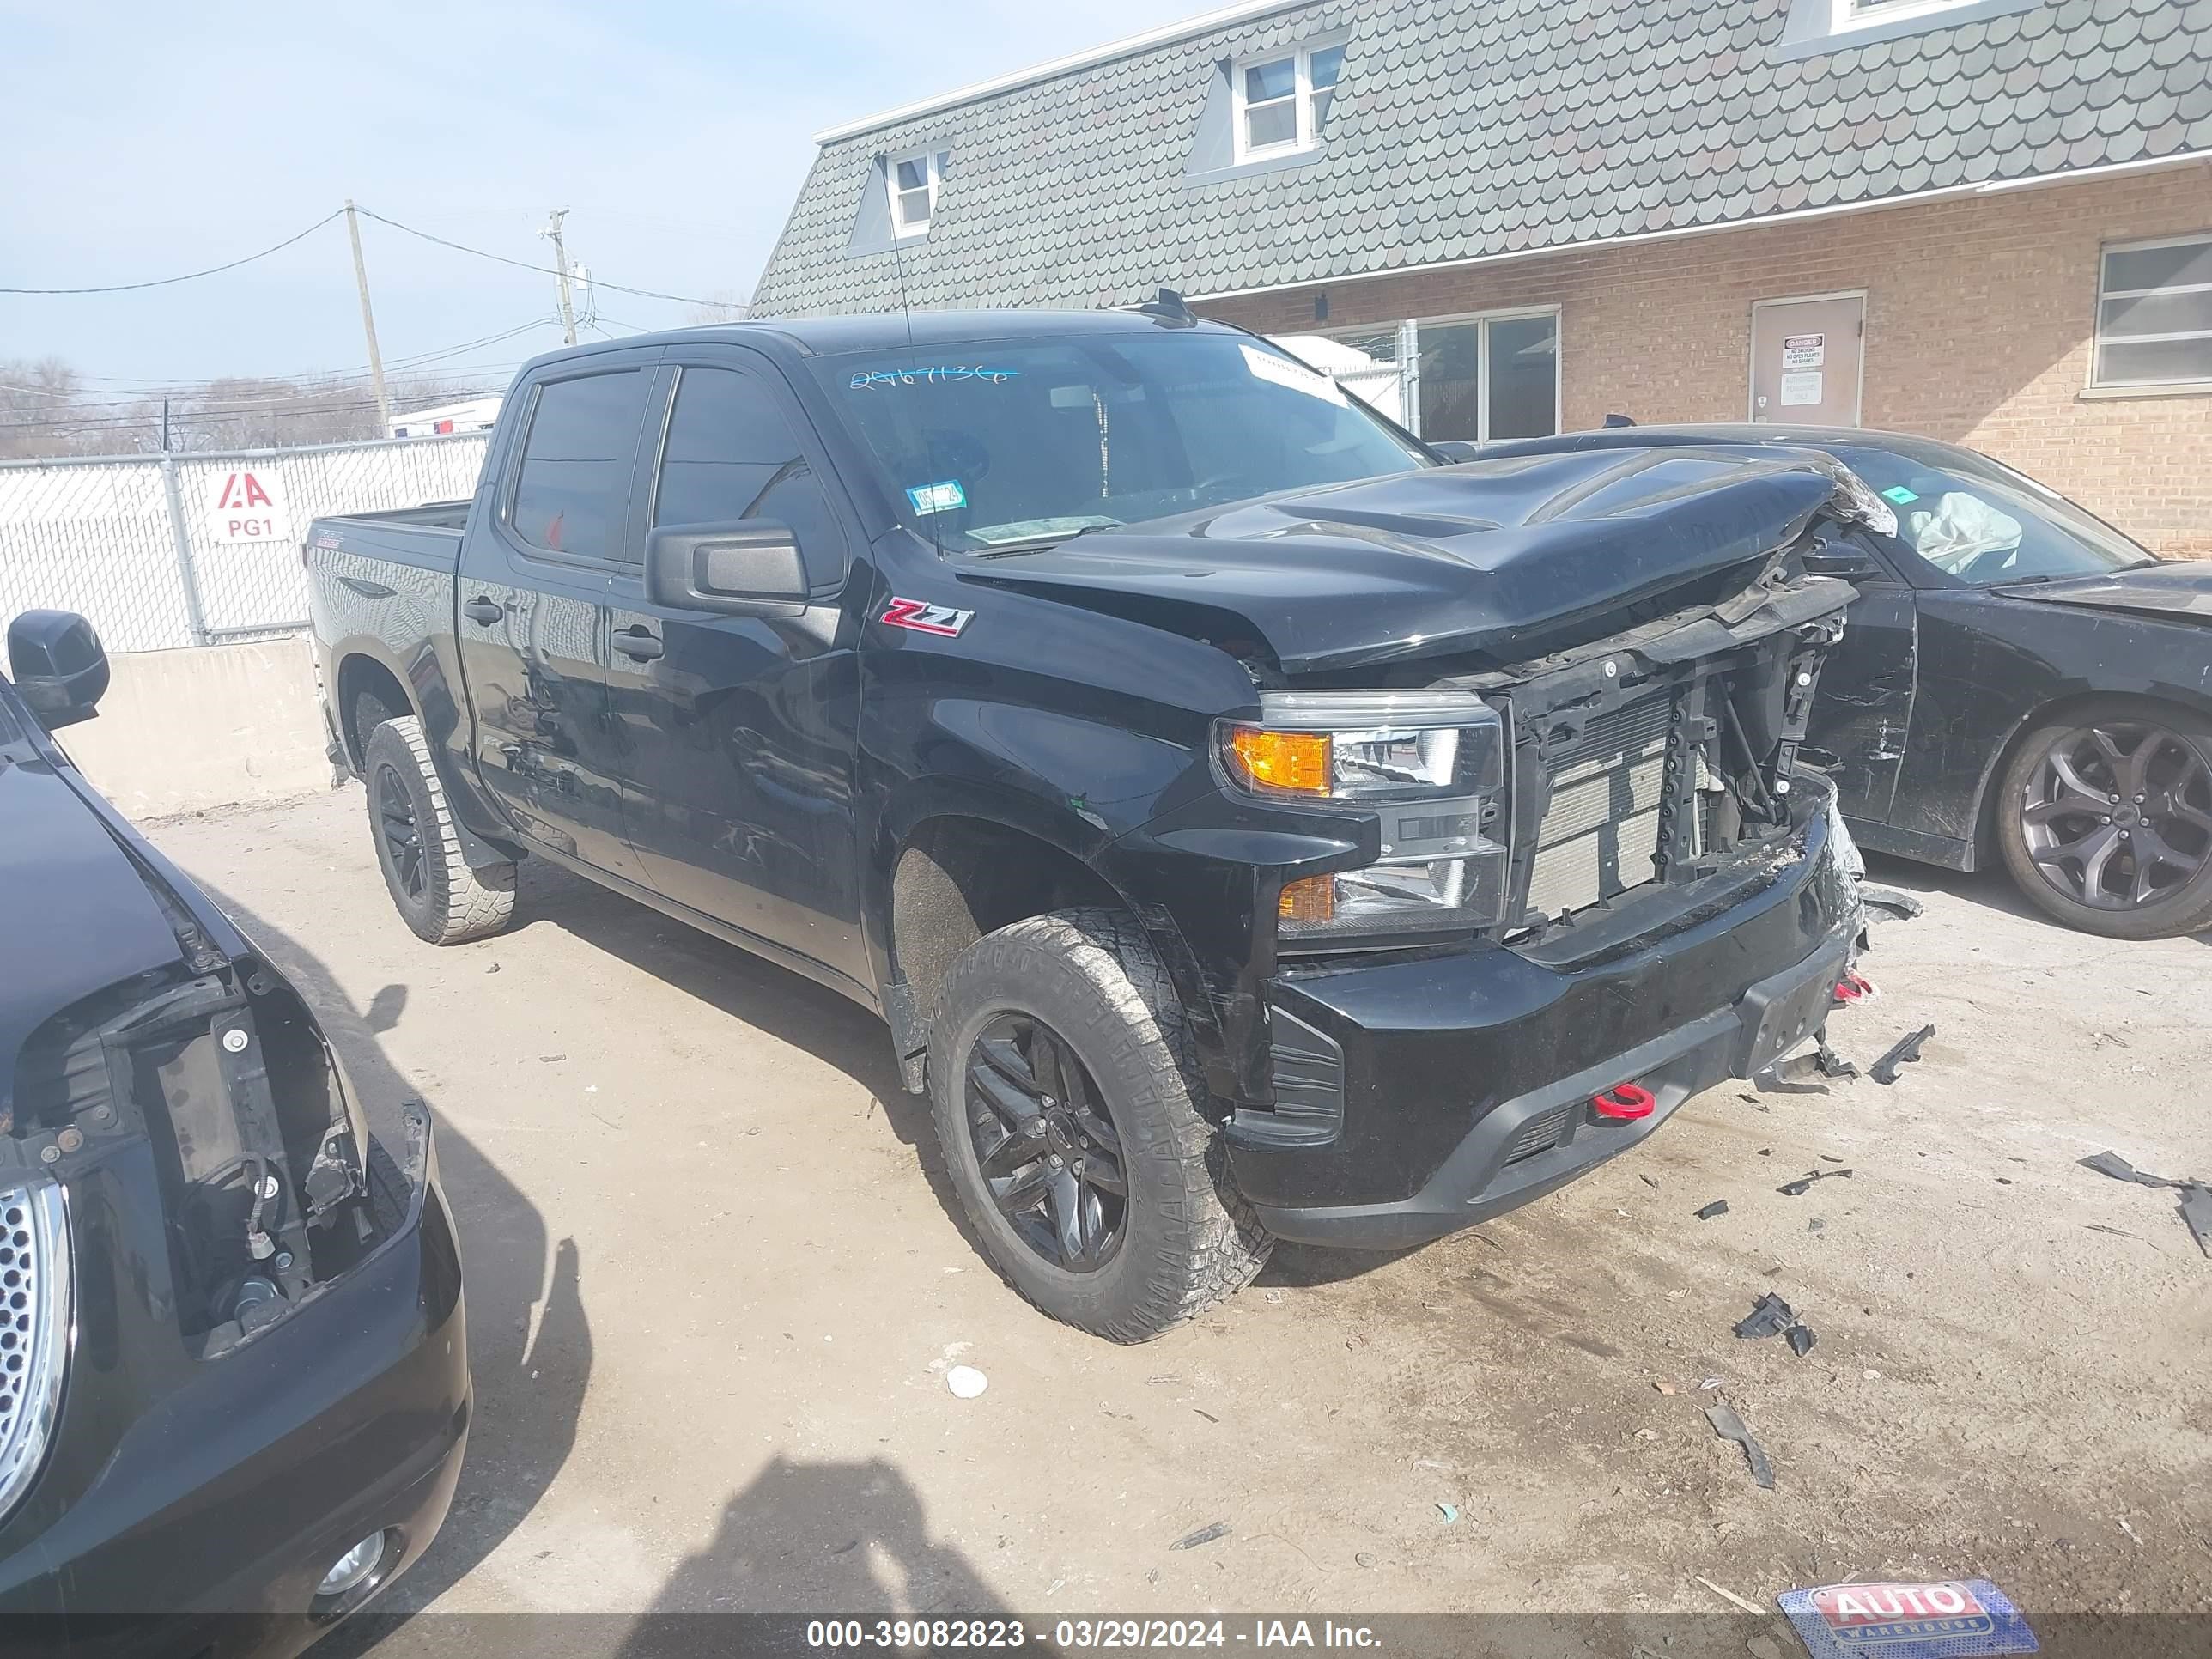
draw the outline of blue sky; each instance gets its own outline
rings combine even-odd
[[[592,9],[553,0],[392,0],[290,6],[0,0],[0,287],[122,283],[197,269],[266,247],[327,213],[347,198],[429,232],[532,263],[550,262],[538,231],[550,207],[567,206],[570,254],[605,279],[684,295],[747,298],[825,127],[1211,9],[1220,0],[677,0]],[[133,295],[0,298],[0,359],[61,356],[104,390],[239,374],[353,370],[367,361],[342,221],[266,260],[223,276]],[[363,234],[381,349],[389,366],[551,316],[553,279],[450,252],[367,222]],[[550,323],[440,362],[461,378],[487,379],[559,339]],[[604,292],[599,309],[616,332],[685,321],[685,306]]]

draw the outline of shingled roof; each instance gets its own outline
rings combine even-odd
[[[1170,34],[823,135],[816,161],[754,295],[755,315],[981,305],[1109,306],[1146,296],[1163,283],[1196,295],[1224,294],[1698,228],[2212,150],[2212,0],[1990,0],[1842,36],[1827,34],[1832,0],[1310,0],[1248,8],[1199,32]],[[1231,60],[1333,31],[1349,33],[1346,64],[1325,138],[1310,162],[1258,173],[1192,174],[1192,149],[1211,88]],[[927,150],[948,156],[928,236],[857,252],[854,229],[883,157]]]

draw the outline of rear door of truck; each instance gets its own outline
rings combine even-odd
[[[625,830],[620,757],[606,700],[610,594],[641,562],[645,504],[640,452],[660,349],[641,347],[562,360],[535,372],[509,395],[514,416],[463,546],[456,592],[455,633],[475,721],[475,757],[483,784],[530,842],[625,880],[647,885]]]

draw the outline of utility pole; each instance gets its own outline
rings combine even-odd
[[[548,226],[538,234],[550,240],[553,248],[557,282],[558,308],[566,344],[574,345],[577,343],[576,330],[571,291],[569,267],[566,258],[562,227],[568,209],[550,210]]]
[[[344,203],[355,271],[356,278],[375,400],[380,428],[388,434],[391,417],[391,407],[378,344],[355,205],[350,198]]]

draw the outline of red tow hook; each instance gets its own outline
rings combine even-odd
[[[1590,1102],[1591,1108],[1601,1116],[1620,1121],[1633,1121],[1649,1116],[1656,1109],[1656,1099],[1651,1091],[1635,1083],[1624,1083],[1592,1097]]]
[[[1859,1001],[1873,995],[1875,988],[1870,981],[1854,971],[1847,971],[1833,988],[1832,1000],[1835,1006],[1844,1006]]]

